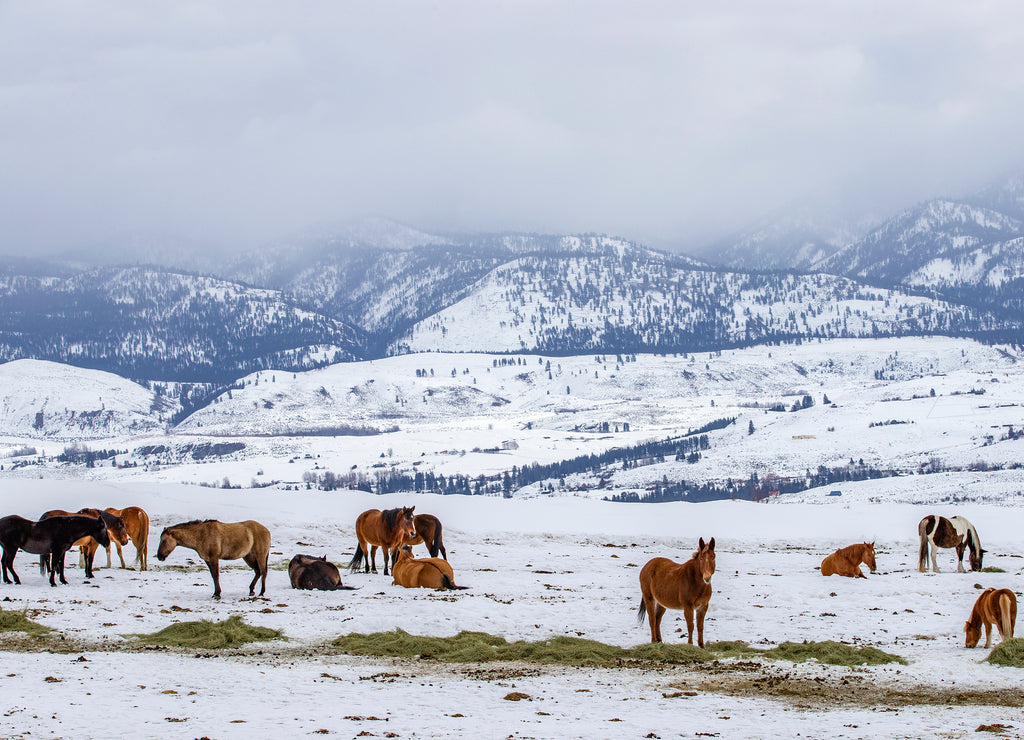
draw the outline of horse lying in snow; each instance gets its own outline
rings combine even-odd
[[[400,585],[407,588],[425,587],[441,590],[455,589],[463,590],[468,587],[455,585],[453,570],[446,560],[439,558],[430,558],[416,559],[412,557],[412,546],[407,544],[398,549],[396,559],[392,567],[393,585]]]
[[[326,561],[326,555],[319,558],[302,554],[296,554],[290,562],[288,570],[292,588],[307,590],[351,590],[356,587],[342,585],[339,569],[333,563]]]
[[[859,543],[840,549],[826,557],[821,563],[820,568],[822,575],[829,576],[836,574],[842,576],[858,578],[866,578],[859,567],[862,562],[867,565],[872,573],[876,573],[876,564],[874,547],[873,543]]]
[[[988,588],[978,597],[969,619],[965,624],[966,648],[973,648],[979,643],[982,625],[986,633],[985,649],[991,647],[992,624],[996,625],[1002,640],[1013,638],[1017,608],[1016,596],[1011,590]]]

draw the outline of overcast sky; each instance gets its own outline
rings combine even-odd
[[[231,248],[251,247],[312,226],[372,213],[428,229],[610,232],[661,246],[691,247],[792,205],[823,197],[840,200],[851,210],[896,210],[937,194],[959,194],[1024,165],[1024,3],[959,1],[664,3],[608,2],[298,2],[48,2],[0,0],[0,253],[33,253],[78,248],[131,234],[166,235]]]

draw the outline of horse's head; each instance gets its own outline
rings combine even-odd
[[[413,554],[412,545],[408,544],[403,544],[396,550],[395,559],[395,563],[404,558],[413,559]]]
[[[123,545],[129,543],[129,537],[124,520],[121,516],[112,514],[106,511],[97,511],[97,515],[103,520],[111,538]]]
[[[965,646],[968,648],[972,648],[976,647],[981,637],[982,625],[980,620],[976,621],[969,621],[965,623],[964,629],[966,638],[965,641]]]
[[[414,539],[416,535],[414,516],[415,505],[412,507],[403,507],[400,519],[400,525],[405,539]]]
[[[971,569],[973,571],[981,571],[983,568],[983,558],[986,550],[979,548],[976,550],[970,550],[969,557]]]
[[[870,543],[865,543],[863,562],[868,565],[871,573],[876,573],[876,564],[874,542]]]
[[[701,537],[699,540],[698,550],[696,556],[699,572],[701,577],[706,584],[710,584],[711,580],[716,568],[715,547],[715,539],[713,536],[707,544]]]
[[[177,545],[177,541],[169,529],[164,529],[161,534],[157,554],[157,558],[160,562],[164,561]]]
[[[110,539],[106,525],[101,519],[97,518],[96,520],[96,526],[91,534],[92,537],[104,548],[109,547],[110,543]]]

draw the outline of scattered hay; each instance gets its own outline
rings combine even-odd
[[[761,652],[764,657],[787,660],[793,662],[803,662],[814,659],[821,663],[844,666],[869,665],[881,665],[891,663],[908,664],[903,658],[869,646],[855,647],[834,641],[812,642],[798,643],[784,642],[774,648]]]
[[[669,664],[686,664],[709,661],[713,657],[710,652],[712,645],[708,645],[706,650],[688,643],[669,644],[661,642],[643,644],[628,650],[630,658]]]
[[[981,572],[988,573],[1005,573],[1006,571],[1002,568],[995,566],[987,566],[982,568]]]
[[[987,662],[996,665],[1024,668],[1024,638],[1010,638],[1003,641],[993,649],[986,659]]]
[[[211,622],[206,620],[175,623],[153,634],[137,634],[132,636],[147,644],[195,649],[217,649],[235,647],[251,642],[278,639],[284,637],[280,631],[267,628],[248,625],[238,616],[232,616],[221,622]]]
[[[755,657],[760,655],[765,651],[749,646],[746,642],[740,641],[720,641],[706,644],[706,650],[712,653],[717,657],[722,658],[744,658]]]
[[[0,632],[22,632],[34,637],[42,637],[48,635],[52,629],[29,619],[24,611],[18,612],[6,611],[0,608]]]

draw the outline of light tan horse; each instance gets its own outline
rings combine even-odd
[[[208,567],[215,585],[214,598],[220,598],[221,592],[219,580],[219,560],[243,559],[256,573],[250,585],[249,595],[253,596],[256,582],[262,577],[260,596],[264,596],[268,569],[268,560],[271,537],[268,529],[258,522],[250,520],[234,523],[225,523],[215,520],[195,520],[165,528],[161,534],[157,555],[158,560],[163,562],[178,545],[195,550]]]
[[[104,510],[115,516],[120,516],[124,523],[126,531],[137,551],[136,558],[133,564],[138,562],[140,571],[148,570],[147,561],[148,552],[149,516],[141,507],[130,506],[123,509],[108,508]],[[122,547],[123,543],[113,540],[123,569],[127,567],[123,558]],[[111,562],[110,548],[106,547],[107,565],[110,568]]]
[[[823,576],[830,576],[834,574],[842,576],[858,578],[866,578],[859,567],[861,563],[868,565],[870,572],[875,573],[876,569],[874,542],[870,543],[859,543],[842,548],[827,556],[820,565],[820,569]]]
[[[715,550],[715,540],[713,536],[707,544],[700,538],[698,548],[689,561],[680,564],[666,558],[658,557],[647,562],[640,572],[640,581],[642,601],[638,611],[637,622],[641,622],[646,614],[651,629],[651,642],[662,642],[660,624],[667,608],[683,609],[687,622],[689,643],[693,644],[694,616],[696,616],[699,647],[704,647],[703,634],[704,619],[712,593],[711,579],[716,567]]]
[[[1013,637],[1017,610],[1017,604],[1014,592],[1008,589],[999,589],[989,588],[984,590],[975,603],[969,619],[965,624],[966,648],[973,648],[979,643],[982,625],[986,633],[985,649],[991,647],[992,624],[996,625],[1003,641]]]
[[[64,510],[51,510],[45,513],[40,517],[40,521],[57,516],[87,516],[103,520],[107,529],[109,540],[127,543],[128,535],[123,520],[119,517],[95,508],[84,508],[73,514]],[[101,545],[92,537],[84,537],[72,544],[78,546],[80,551],[80,566],[84,568],[86,578],[94,578],[93,567],[95,555]],[[40,559],[40,572],[44,574],[46,565],[45,559]],[[108,557],[107,568],[111,566],[108,543]]]
[[[412,545],[405,544],[397,552],[397,556],[392,568],[393,584],[409,588],[425,587],[440,590],[457,589],[462,590],[468,587],[455,585],[453,570],[447,561],[436,557],[417,559],[412,557]]]
[[[414,515],[415,506],[383,510],[375,509],[367,510],[360,514],[356,521],[356,532],[358,543],[355,554],[349,564],[350,573],[357,570],[361,562],[365,563],[365,572],[376,572],[375,557],[378,546],[382,548],[384,560],[384,575],[388,574],[389,560],[397,549],[407,540],[416,538]]]

